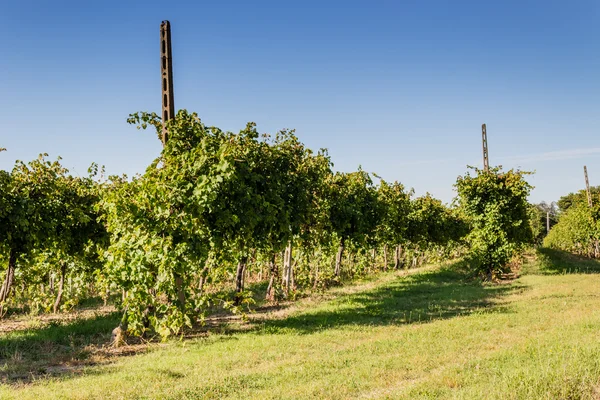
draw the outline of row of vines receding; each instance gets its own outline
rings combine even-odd
[[[600,236],[600,187],[591,187],[590,192],[591,207],[585,190],[582,190],[576,193],[571,193],[564,196],[558,201],[558,206],[560,210],[557,223],[550,230],[545,238],[543,243],[545,247],[568,252],[580,256],[596,258],[600,256],[600,248],[599,244]]]
[[[114,303],[123,313],[122,327],[135,336],[153,332],[165,337],[201,322],[207,310],[217,306],[239,311],[247,309],[259,296],[273,303],[379,271],[413,267],[464,256],[475,273],[488,278],[504,273],[511,260],[533,239],[528,196],[530,189],[523,172],[497,169],[468,173],[457,180],[458,200],[450,207],[428,195],[416,197],[399,182],[390,183],[361,169],[350,173],[335,172],[326,150],[314,152],[303,145],[292,131],[284,130],[273,136],[261,135],[252,123],[236,134],[202,124],[197,115],[182,111],[167,123],[169,138],[158,158],[142,174],[134,177],[98,175],[98,168],[93,164],[88,177],[73,177],[58,161],[50,162],[43,156],[27,164],[18,161],[12,172],[0,172],[0,259],[4,276],[0,290],[0,314],[19,311],[40,312],[68,311],[77,304],[91,299]],[[154,125],[160,133],[162,123],[155,114],[139,113],[131,116],[129,122],[144,128]]]

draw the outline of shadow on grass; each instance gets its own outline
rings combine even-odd
[[[306,312],[279,320],[266,320],[255,327],[259,332],[270,333],[284,333],[292,331],[299,333],[312,333],[328,329],[352,326],[372,326],[395,325],[427,322],[480,312],[509,312],[496,302],[499,298],[515,291],[521,291],[525,289],[524,285],[517,281],[501,284],[485,284],[478,280],[470,279],[467,273],[455,267],[448,268],[401,277],[375,289],[341,296],[319,310]]]
[[[2,332],[0,328],[0,383],[18,385],[45,378],[62,376],[63,377],[73,376],[86,369],[85,374],[103,373],[99,370],[91,370],[87,367],[111,363],[118,356],[133,355],[148,351],[148,346],[135,338],[128,339],[129,345],[116,349],[111,346],[111,332],[121,321],[121,312],[112,312],[89,317],[81,317],[74,320],[58,317],[47,321],[27,320],[15,323],[19,327]],[[255,303],[259,304],[263,301],[267,283],[260,282],[250,284]],[[221,322],[206,327],[202,327],[185,335],[190,338],[197,334],[204,337],[207,331],[217,331],[221,329]],[[209,314],[229,316],[236,320],[239,318],[216,304],[209,310]],[[84,305],[91,306],[101,304],[95,299]],[[228,295],[233,298],[233,291]]]
[[[530,272],[532,273],[551,274],[587,273],[591,274],[600,273],[600,261],[596,259],[592,259],[572,254],[564,251],[547,248],[539,248],[537,251],[537,255],[536,268]]]
[[[253,332],[261,334],[276,334],[290,332],[305,334],[331,329],[356,326],[376,326],[424,323],[479,312],[509,312],[498,303],[499,298],[517,290],[524,290],[524,286],[517,281],[506,284],[486,284],[468,277],[467,273],[454,266],[402,276],[373,289],[347,294],[335,294],[334,299],[318,305],[315,309],[301,312],[283,319],[274,319],[251,323],[250,329],[220,329],[217,325],[212,330],[226,334],[218,337],[226,340],[236,333]],[[27,382],[50,376],[74,377],[86,366],[105,364],[114,360],[109,357],[103,359],[92,353],[109,342],[112,329],[118,324],[120,316],[117,312],[108,315],[61,324],[53,324],[41,328],[16,331],[0,336],[0,382],[11,384]],[[111,369],[85,369],[85,374],[103,374]],[[129,352],[109,355],[135,354],[140,351],[134,349]],[[263,286],[256,285],[257,292],[262,293]]]
[[[111,313],[90,318],[77,320],[69,322],[53,322],[41,328],[31,327],[24,330],[16,330],[0,335],[0,382],[6,383],[17,382],[26,382],[44,375],[58,375],[74,370],[77,364],[86,364],[91,355],[92,351],[110,342],[112,330],[120,321],[120,313]],[[97,364],[98,359],[92,363]]]

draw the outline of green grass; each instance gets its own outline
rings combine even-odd
[[[527,274],[510,283],[486,284],[470,279],[457,269],[447,268],[426,269],[411,275],[383,274],[375,279],[332,290],[320,299],[303,299],[287,313],[279,312],[269,318],[256,318],[238,331],[210,334],[206,337],[170,343],[166,347],[129,357],[121,357],[115,362],[25,384],[6,384],[0,387],[0,398],[15,399],[63,398],[234,399],[364,398],[541,399],[600,399],[600,273],[599,263],[545,250],[539,262],[526,266]],[[18,337],[26,333],[13,332],[12,336],[0,338],[0,346],[27,346],[31,341]]]

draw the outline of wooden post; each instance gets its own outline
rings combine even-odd
[[[293,275],[292,254],[292,241],[290,240],[287,245],[284,253],[284,257],[283,261],[284,265],[284,276],[285,296],[288,297],[289,293],[292,288]]]
[[[593,205],[592,200],[589,183],[588,176],[587,168],[588,167],[584,166],[584,172],[586,187],[587,198],[589,207],[591,208]]]
[[[163,146],[165,146],[168,139],[168,134],[166,126],[167,121],[174,118],[175,111],[174,104],[173,81],[172,56],[171,33],[170,22],[164,19],[160,26],[160,42],[161,64],[162,109],[162,120],[163,124],[162,137]],[[178,300],[182,309],[185,305],[185,292],[183,289],[183,278],[175,273],[175,284],[178,294]]]
[[[488,144],[487,137],[486,124],[482,124],[482,139],[483,155],[483,159],[484,171],[488,172],[489,170],[489,161]]]
[[[166,144],[167,136],[166,122],[174,117],[175,111],[174,105],[173,82],[172,55],[170,22],[165,20],[160,24],[161,50],[161,69],[162,103],[162,117],[163,125],[162,138],[163,146]]]

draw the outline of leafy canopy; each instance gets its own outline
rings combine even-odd
[[[459,177],[455,186],[458,191],[458,199],[461,210],[468,219],[471,229],[467,237],[470,247],[470,257],[477,272],[489,276],[494,276],[507,270],[509,261],[522,249],[524,245],[532,242],[533,235],[529,221],[530,211],[527,199],[532,187],[524,178],[531,173],[516,170],[502,171],[500,166],[487,171],[474,168],[474,176],[469,173]]]

